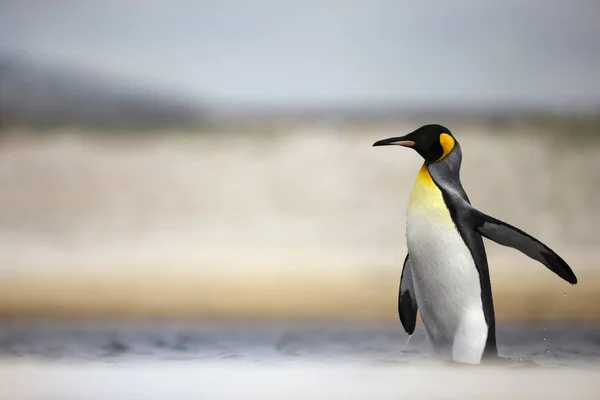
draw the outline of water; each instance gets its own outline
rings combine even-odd
[[[158,324],[74,324],[22,323],[5,323],[0,326],[0,386],[5,399],[109,399],[113,398],[177,400],[182,399],[237,399],[256,398],[267,399],[308,398],[347,399],[351,398],[402,399],[426,398],[431,399],[467,398],[488,399],[521,398],[533,399],[562,398],[595,399],[600,388],[600,326],[501,326],[498,330],[499,349],[503,356],[528,359],[536,364],[527,368],[512,368],[515,365],[450,367],[433,359],[429,345],[422,329],[417,329],[407,344],[407,336],[399,325],[380,325]]]
[[[417,329],[410,340],[399,325],[332,325],[192,324],[84,324],[72,325],[18,322],[1,324],[0,329],[0,358],[24,358],[46,360],[110,362],[147,360],[157,361],[194,360],[199,363],[215,361],[229,361],[263,364],[281,364],[299,359],[319,362],[342,361],[362,364],[401,363],[432,359],[430,346],[423,329]],[[583,366],[600,363],[600,326],[499,326],[498,331],[498,347],[502,356],[527,359],[544,366],[561,365]]]

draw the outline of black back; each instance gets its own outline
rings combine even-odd
[[[444,201],[449,210],[455,225],[464,242],[470,251],[479,275],[482,305],[486,323],[488,327],[488,335],[482,359],[498,357],[496,341],[495,316],[489,271],[484,243],[482,238],[471,222],[470,215],[470,202],[460,180],[460,167],[462,159],[462,154],[459,143],[455,141],[455,147],[449,155],[440,161],[428,165],[429,172],[434,182],[442,192]]]

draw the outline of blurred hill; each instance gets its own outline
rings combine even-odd
[[[534,126],[550,133],[564,133],[568,130],[570,136],[597,138],[600,131],[600,114],[595,108],[555,109],[545,106],[534,107],[521,104],[488,105],[478,104],[440,104],[376,103],[370,102],[339,105],[271,106],[267,107],[249,103],[221,102],[211,99],[199,99],[184,95],[176,90],[155,89],[151,84],[65,65],[40,62],[31,57],[0,54],[0,129],[18,126],[39,130],[58,129],[66,127],[86,127],[128,130],[171,128],[189,128],[193,130],[207,132],[206,128],[245,130],[253,132],[272,129],[287,130],[290,126],[311,124],[358,125],[360,130],[367,126],[391,126],[408,122],[417,125],[433,120],[442,120],[446,123],[475,123],[510,129],[520,125]]]
[[[5,55],[0,58],[0,124],[7,126],[29,126],[37,129],[68,126],[100,126],[110,128],[142,128],[197,125],[205,122],[203,111],[197,101],[170,93],[153,90],[146,85],[132,83],[113,77],[73,68],[36,62],[34,59]]]

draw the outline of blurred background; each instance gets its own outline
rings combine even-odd
[[[398,350],[405,338],[396,313],[397,289],[406,248],[404,222],[409,192],[422,161],[416,153],[398,148],[372,149],[375,140],[407,133],[428,122],[448,125],[463,147],[463,183],[475,206],[538,237],[566,259],[581,282],[573,288],[536,262],[515,251],[486,241],[499,324],[567,323],[596,324],[600,319],[599,223],[600,147],[600,5],[595,1],[414,2],[389,0],[373,1],[133,1],[0,1],[0,314],[6,326],[19,319],[72,323],[76,321],[167,321],[388,324],[398,337]]]

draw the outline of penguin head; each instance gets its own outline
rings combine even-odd
[[[449,129],[443,126],[434,124],[425,125],[410,133],[404,136],[398,137],[394,137],[377,141],[372,145],[375,146],[398,145],[412,148],[416,151],[424,158],[426,163],[431,163],[442,160],[454,149],[457,143]]]

